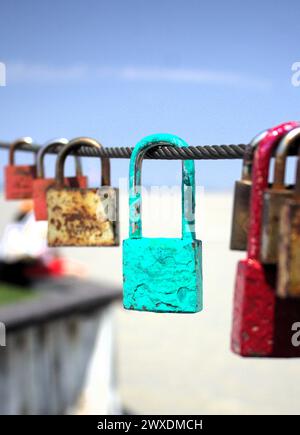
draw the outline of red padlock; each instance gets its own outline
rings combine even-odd
[[[67,139],[62,138],[50,141],[40,149],[37,155],[37,177],[34,181],[33,186],[34,214],[37,221],[48,220],[46,193],[49,187],[55,184],[55,178],[45,178],[44,161],[45,156],[51,149],[64,146],[69,143]],[[79,157],[75,156],[76,164],[76,176],[72,177],[65,177],[64,185],[68,187],[85,188],[87,187],[87,177],[83,176],[82,171],[81,161]]]
[[[300,125],[295,122],[282,124],[269,130],[266,136],[261,140],[255,154],[253,172],[253,183],[251,199],[250,225],[248,237],[248,245],[247,258],[239,262],[238,266],[234,299],[233,326],[232,325],[231,347],[233,352],[246,357],[300,357],[300,347],[293,346],[292,337],[294,333],[292,329],[294,323],[300,321],[300,301],[295,299],[282,299],[277,297],[275,292],[276,282],[276,267],[262,265],[260,261],[260,251],[263,191],[267,188],[270,159],[273,151],[282,137],[289,131]]]
[[[32,165],[15,165],[15,151],[23,145],[32,145],[32,138],[25,137],[15,141],[11,145],[9,155],[9,165],[5,167],[4,171],[5,181],[5,198],[9,200],[32,199],[33,181],[36,176],[36,164]]]

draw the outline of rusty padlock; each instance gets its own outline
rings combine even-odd
[[[5,198],[9,200],[32,199],[33,181],[36,176],[36,164],[32,165],[15,165],[15,151],[23,145],[32,145],[32,139],[28,137],[24,137],[19,139],[12,143],[10,148],[9,155],[9,165],[5,167],[5,171],[4,175],[5,179]]]
[[[235,182],[233,207],[232,220],[231,233],[230,250],[247,250],[247,238],[249,225],[250,205],[250,200],[252,181],[252,170],[254,155],[255,151],[260,140],[266,135],[268,130],[266,130],[257,135],[250,143],[247,147],[244,154],[241,180]]]
[[[93,139],[83,137],[72,140],[59,152],[56,164],[56,184],[47,191],[48,225],[48,245],[53,247],[60,246],[115,246],[119,244],[118,199],[118,189],[114,188],[110,186],[110,162],[108,158],[101,158],[102,176],[102,186],[97,189],[84,189],[68,187],[64,185],[64,163],[67,156],[71,151],[77,150],[82,147],[91,147],[97,150],[101,149],[101,144]]]
[[[296,182],[291,197],[285,200],[280,212],[278,255],[278,265],[277,294],[281,297],[292,297],[300,298],[300,152],[298,158],[296,174]],[[300,140],[300,128],[297,128],[286,135],[284,139],[284,145],[289,146]]]
[[[263,196],[262,228],[261,245],[261,261],[265,264],[277,264],[278,258],[278,248],[279,228],[280,212],[285,201],[292,196],[293,190],[293,186],[285,184],[286,161],[290,148],[294,144],[294,140],[287,139],[288,135],[297,135],[300,130],[296,128],[282,139],[277,147],[275,156],[274,177],[273,183],[264,191]]]
[[[299,321],[300,315],[300,300],[282,299],[277,296],[275,291],[276,283],[276,268],[263,265],[260,260],[260,251],[261,229],[263,192],[267,187],[269,166],[272,153],[279,141],[286,133],[300,124],[294,123],[287,123],[270,130],[263,140],[259,144],[255,156],[253,170],[253,182],[251,200],[247,258],[239,262],[238,266],[235,290],[231,344],[232,351],[242,356],[249,357],[300,357],[300,347],[294,347],[291,341],[293,333],[291,329],[294,322]]]
[[[55,184],[55,178],[45,178],[44,160],[46,153],[50,151],[51,149],[64,146],[68,144],[68,139],[60,138],[51,141],[39,149],[37,156],[37,177],[34,181],[33,188],[34,214],[37,221],[47,220],[47,207],[46,194],[49,187]],[[76,176],[70,177],[65,177],[64,181],[64,185],[70,187],[74,187],[87,188],[87,177],[83,176],[82,171],[81,161],[79,157],[75,155],[76,171]]]

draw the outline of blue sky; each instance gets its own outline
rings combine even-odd
[[[179,135],[192,145],[248,142],[260,130],[286,120],[299,119],[300,88],[291,85],[291,65],[300,60],[299,35],[299,2],[258,1],[246,2],[235,1],[165,0],[118,0],[28,1],[2,0],[1,5],[0,48],[0,61],[7,65],[7,87],[0,87],[1,140],[11,140],[19,136],[30,135],[39,144],[59,135],[69,138],[81,135],[94,136],[107,146],[132,146],[143,136],[157,132],[167,132]],[[208,189],[230,189],[240,173],[240,162],[225,161],[215,162],[197,162],[197,183]],[[144,181],[148,184],[172,184],[180,179],[179,162],[145,162]],[[113,183],[118,184],[118,177],[127,177],[128,161],[113,160],[112,165]],[[95,175],[98,169],[97,162],[87,162],[86,169]],[[0,152],[1,163],[7,161],[6,153]]]

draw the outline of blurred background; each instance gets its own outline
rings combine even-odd
[[[12,0],[1,3],[0,59],[6,66],[6,86],[0,87],[1,141],[11,141],[21,136],[31,136],[35,143],[43,144],[51,138],[85,136],[95,137],[105,146],[134,146],[142,137],[152,133],[167,132],[179,135],[191,145],[205,145],[246,143],[261,130],[284,121],[298,119],[300,88],[292,84],[292,65],[299,60],[299,2],[258,2],[177,0],[151,1],[127,0],[25,1]],[[64,261],[64,283],[36,283],[26,296],[14,282],[14,290],[7,295],[9,284],[2,284],[0,298],[0,321],[7,319],[9,326],[6,347],[0,347],[0,397],[3,404],[2,413],[100,413],[119,412],[173,414],[208,413],[299,413],[300,384],[298,362],[279,360],[243,360],[229,351],[232,300],[236,263],[244,254],[229,252],[229,240],[233,184],[240,176],[241,161],[196,161],[197,203],[197,235],[204,243],[204,311],[194,316],[149,314],[122,311],[120,295],[122,284],[121,247],[100,249],[64,249],[59,252],[48,251],[44,245],[46,225],[33,223],[25,205],[22,210],[22,229],[8,226],[20,218],[20,204],[1,200],[0,226],[3,252],[12,252],[22,239],[21,253],[32,252],[32,234],[37,235],[35,255]],[[146,161],[143,166],[143,183],[150,188],[145,196],[143,215],[146,233],[150,236],[176,236],[180,227],[180,195],[175,192],[160,193],[151,191],[150,186],[180,184],[180,162]],[[128,235],[127,181],[129,160],[111,160],[113,185],[120,188],[121,240]],[[99,163],[94,159],[85,158],[83,164],[92,186],[99,184]],[[1,166],[8,163],[8,151],[0,150]],[[60,297],[59,292],[70,295],[76,286],[76,300]],[[28,154],[18,153],[18,163],[31,161]],[[47,172],[54,172],[54,157],[48,157]],[[94,296],[87,307],[84,293],[89,289]],[[62,303],[68,305],[58,319],[56,313]],[[37,320],[37,311],[45,310],[45,318]],[[52,392],[51,380],[55,379],[56,391]],[[18,229],[23,235],[11,239]],[[1,169],[0,182],[3,187],[3,173]],[[63,337],[57,346],[57,336]]]

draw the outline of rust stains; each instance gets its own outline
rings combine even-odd
[[[117,207],[116,201],[118,197],[116,189],[105,187],[106,196],[99,194],[102,189],[85,189],[67,188],[61,189],[54,186],[47,193],[48,215],[48,242],[49,246],[114,246],[119,244],[118,231],[118,222],[111,219],[109,213],[111,201],[116,209]]]

